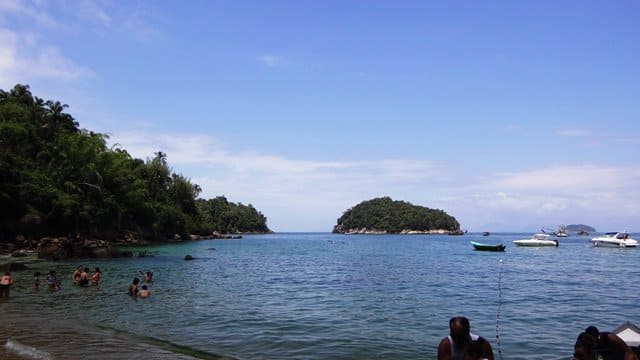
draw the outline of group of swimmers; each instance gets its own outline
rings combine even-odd
[[[139,290],[138,285],[140,283],[140,279],[138,277],[134,277],[131,284],[130,284],[128,289],[128,293],[131,297],[135,297],[146,298],[150,296],[150,291],[146,285],[142,285]],[[153,276],[153,272],[149,271],[145,272],[140,271],[146,283],[151,283]]]
[[[86,267],[78,266],[74,271],[72,275],[72,280],[74,284],[81,287],[98,286],[100,281],[101,275],[100,269],[96,267],[92,275],[89,276],[90,269]],[[150,296],[150,291],[146,285],[142,285],[140,289],[137,288],[140,281],[139,277],[135,277],[132,283],[129,287],[129,295],[136,297],[146,298]],[[0,297],[9,297],[10,289],[14,282],[10,272],[5,272],[0,278]],[[52,269],[48,273],[46,279],[46,284],[49,290],[56,291],[61,289],[61,281],[57,278],[56,271]],[[41,282],[41,273],[38,271],[34,273],[33,283],[34,289],[39,290]],[[153,271],[147,271],[145,272],[139,271],[146,283],[152,283]]]
[[[90,269],[86,267],[78,266],[73,273],[72,277],[73,283],[79,286],[89,286],[89,280],[92,286],[98,286],[100,279],[101,274],[100,269],[96,267],[93,274],[89,278],[89,273]]]

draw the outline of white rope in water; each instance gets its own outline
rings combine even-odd
[[[500,341],[499,326],[500,317],[501,311],[502,298],[501,293],[501,283],[503,268],[503,263],[504,263],[502,259],[499,260],[500,265],[500,269],[498,283],[498,308],[496,318],[496,335],[499,358],[502,360],[502,353]]]

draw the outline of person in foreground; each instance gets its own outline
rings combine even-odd
[[[450,319],[449,323],[450,335],[441,340],[438,347],[437,360],[458,360],[481,359],[494,360],[493,350],[490,343],[482,337],[474,334],[470,332],[470,325],[469,321],[466,317],[458,316]]]
[[[599,332],[598,328],[594,326],[588,326],[583,334],[587,334],[592,337],[593,341],[592,351],[604,360],[637,360],[636,356],[630,347],[618,336],[614,333],[606,332]],[[579,345],[577,341],[575,345]],[[580,335],[578,339],[580,341]]]

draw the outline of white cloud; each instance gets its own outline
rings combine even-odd
[[[74,62],[62,55],[58,48],[47,46],[39,46],[35,36],[31,34],[22,35],[7,29],[0,28],[0,87],[8,88],[19,82],[28,83],[37,78],[44,78],[62,80],[77,80],[94,74],[90,69],[76,65]]]
[[[282,59],[280,56],[272,55],[261,55],[256,58],[256,62],[257,61],[262,64],[269,67],[274,67],[279,65],[282,63]]]
[[[119,143],[135,157],[145,158],[160,150],[168,154],[169,163],[202,187],[204,198],[225,195],[232,201],[251,203],[269,218],[269,225],[277,231],[329,231],[342,212],[362,201],[381,196],[386,196],[424,206],[441,209],[456,217],[465,228],[480,230],[489,229],[495,231],[520,230],[527,224],[552,225],[574,221],[589,223],[598,226],[621,226],[629,229],[631,220],[640,215],[640,191],[635,187],[640,181],[640,170],[599,165],[567,166],[557,165],[548,168],[509,173],[498,173],[482,178],[465,173],[455,167],[447,168],[443,164],[426,160],[392,159],[361,161],[315,161],[291,159],[283,156],[262,154],[255,152],[231,150],[228,144],[207,135],[181,134],[159,134],[155,128],[144,131],[113,134],[111,141]]]
[[[560,136],[571,137],[588,137],[592,136],[592,132],[590,130],[584,129],[564,129],[560,130],[557,130],[555,133]]]
[[[152,157],[154,152],[161,151],[167,153],[169,162],[176,172],[180,172],[191,178],[202,187],[204,197],[212,197],[224,194],[234,197],[231,201],[250,202],[267,215],[274,226],[291,230],[309,230],[309,228],[290,228],[302,223],[316,222],[316,227],[310,230],[327,230],[343,211],[359,202],[373,197],[389,195],[407,188],[413,189],[423,187],[425,183],[439,183],[436,166],[433,162],[402,159],[363,161],[320,161],[298,160],[276,155],[268,155],[247,151],[231,151],[226,144],[212,137],[192,134],[161,134],[148,128],[143,131],[116,133],[111,136],[110,143],[118,143],[134,157],[143,158]]]
[[[25,16],[34,21],[37,25],[49,27],[53,27],[58,26],[58,23],[46,13],[47,12],[41,9],[44,4],[32,3],[26,1],[16,0],[2,0],[0,3],[0,15],[19,16]]]

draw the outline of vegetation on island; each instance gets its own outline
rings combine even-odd
[[[564,228],[568,231],[575,232],[583,231],[591,233],[596,232],[596,229],[590,226],[583,224],[570,224],[572,225],[568,225]]]
[[[333,229],[333,233],[348,233],[364,228],[370,231],[392,233],[399,233],[405,231],[415,231],[426,232],[435,230],[460,231],[460,225],[456,219],[442,210],[429,208],[412,204],[404,201],[395,201],[388,197],[382,197],[362,202],[344,212]]]
[[[173,172],[168,163],[166,154],[158,151],[153,158],[143,160],[132,157],[126,150],[116,146],[107,147],[107,135],[80,128],[78,122],[64,110],[69,106],[58,101],[45,101],[31,94],[29,86],[19,84],[9,91],[0,90],[0,241],[10,241],[20,234],[32,238],[43,236],[62,236],[72,233],[115,240],[123,231],[132,231],[149,240],[159,240],[192,234],[209,235],[213,233],[268,232],[267,218],[251,205],[230,202],[223,196],[210,199],[198,199],[202,189],[185,176]]]

